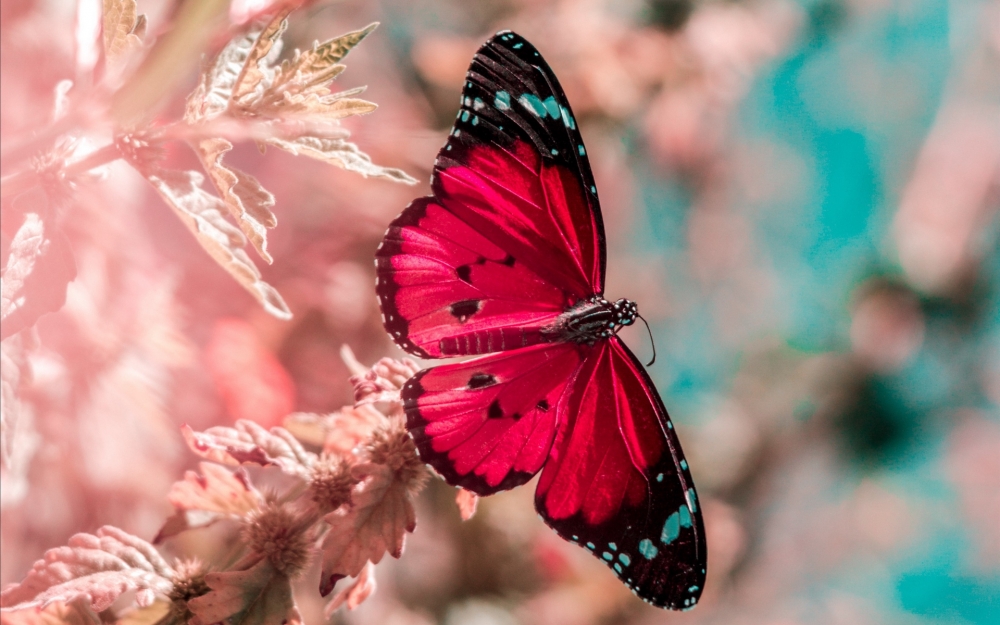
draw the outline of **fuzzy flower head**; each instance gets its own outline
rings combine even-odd
[[[358,481],[351,473],[351,463],[341,457],[331,454],[323,454],[314,466],[310,482],[310,492],[312,500],[320,510],[331,511],[350,501],[351,491]]]
[[[209,588],[205,581],[206,567],[198,558],[179,561],[175,567],[175,574],[173,580],[173,588],[169,595],[171,606],[171,612],[177,622],[186,622],[193,616],[188,607],[188,602],[209,592]]]
[[[428,472],[418,455],[416,447],[401,419],[392,419],[388,425],[377,429],[372,435],[367,446],[367,456],[371,462],[387,466],[395,473],[395,478],[402,482],[411,494],[418,492],[425,484],[429,476]]]
[[[275,569],[291,577],[305,569],[311,553],[312,537],[309,530],[312,522],[308,515],[298,512],[292,505],[270,502],[247,517],[244,527],[244,537],[252,552],[269,560]]]

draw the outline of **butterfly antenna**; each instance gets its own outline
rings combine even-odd
[[[650,338],[653,354],[651,361],[644,366],[648,367],[655,363],[656,356],[655,345],[651,331],[647,321],[640,315],[636,316],[643,321],[647,329]]]

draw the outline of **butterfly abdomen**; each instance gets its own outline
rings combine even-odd
[[[555,322],[542,330],[542,334],[552,341],[583,343],[593,345],[596,341],[611,338],[622,326],[631,325],[637,316],[637,307],[635,303],[624,298],[612,303],[600,296],[595,296],[578,303],[559,316]]]
[[[520,326],[518,327],[485,329],[466,333],[441,339],[439,343],[439,349],[444,356],[468,355],[477,355],[522,348],[550,340],[542,334],[541,330]]]

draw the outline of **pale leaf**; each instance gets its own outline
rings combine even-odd
[[[381,402],[386,402],[400,404],[400,390],[407,380],[419,371],[420,367],[414,360],[407,358],[402,359],[382,358],[364,373],[352,375],[349,379],[354,388],[355,405],[363,405]]]
[[[230,100],[238,104],[243,104],[259,98],[273,78],[274,71],[267,66],[267,59],[275,47],[276,43],[280,44],[280,37],[287,26],[286,16],[290,13],[291,8],[283,8],[271,20],[257,37],[253,45],[248,52],[242,68],[236,79],[231,91]]]
[[[189,530],[207,527],[225,518],[223,514],[200,510],[176,510],[174,514],[167,518],[153,540],[153,544],[159,544],[167,539]]]
[[[283,63],[278,74],[275,79],[275,84],[291,82],[304,86],[309,86],[329,81],[343,70],[336,65],[362,40],[369,34],[375,30],[379,24],[375,22],[362,29],[348,33],[320,44],[316,44],[312,49],[304,52],[297,52],[293,59]],[[330,72],[335,72],[331,77]]]
[[[387,423],[386,417],[370,406],[346,406],[330,414],[293,413],[284,420],[283,426],[299,440],[305,443],[323,448],[324,452],[346,457],[360,444],[368,439],[376,428]]]
[[[228,109],[235,84],[242,72],[245,63],[257,40],[260,30],[251,30],[233,39],[226,45],[216,58],[212,66],[203,73],[201,83],[188,97],[184,120],[190,124],[209,120],[223,113]]]
[[[130,38],[137,24],[136,0],[103,0],[104,11],[103,28],[103,35],[105,54],[107,61],[112,64],[117,63],[120,57],[129,50],[134,43]]]
[[[462,520],[467,521],[473,517],[477,509],[479,497],[477,494],[462,488],[459,488],[456,498],[456,502],[458,506]]]
[[[359,173],[366,177],[371,176],[388,178],[395,181],[415,185],[417,181],[399,169],[382,167],[372,163],[370,158],[354,144],[344,140],[345,133],[340,136],[329,136],[321,137],[305,135],[292,138],[269,138],[267,142],[293,154],[305,156],[326,162],[348,170]]]
[[[330,95],[311,92],[296,94],[286,92],[278,103],[269,106],[265,114],[287,120],[313,124],[331,123],[350,116],[366,114],[376,110],[377,106],[373,103],[359,99],[334,97]]]
[[[370,561],[365,566],[359,576],[348,586],[337,593],[324,609],[324,616],[329,620],[335,611],[344,604],[348,610],[353,610],[374,593],[377,588],[374,565]]]
[[[203,178],[198,172],[162,171],[146,176],[166,202],[195,236],[197,240],[206,251],[262,304],[265,310],[274,316],[283,319],[291,319],[291,313],[284,301],[274,288],[262,280],[259,270],[255,267],[243,249],[245,238],[238,229],[226,221],[221,211],[223,207],[222,201],[208,193],[201,186]]]
[[[379,24],[373,23],[363,29],[349,33],[314,46],[311,50],[303,51],[296,50],[292,59],[284,61],[275,73],[274,79],[268,90],[270,96],[267,100],[274,101],[279,94],[297,94],[329,83],[345,70],[345,66],[339,64],[349,51],[376,28]],[[322,95],[330,92],[324,90],[316,92]]]
[[[200,141],[197,145],[197,151],[207,172],[222,196],[225,205],[251,243],[263,259],[270,264],[273,260],[266,249],[267,229],[276,227],[277,218],[270,209],[275,203],[274,196],[264,188],[255,177],[240,170],[223,165],[222,161],[225,154],[234,148],[227,139],[215,138]]]
[[[236,422],[235,427],[213,427],[203,432],[194,432],[189,426],[183,426],[182,433],[189,446],[193,451],[206,459],[235,467],[246,462],[266,466],[271,464],[287,474],[307,479],[311,473],[311,468],[317,459],[316,455],[304,449],[298,441],[285,429],[278,427],[267,430],[252,421],[241,420]]]
[[[261,559],[247,569],[208,573],[205,577],[206,584],[211,588],[210,592],[187,602],[188,609],[196,616],[189,623],[201,625],[208,625],[223,622],[233,625],[284,625],[301,619],[294,602],[289,578],[274,568],[268,559]]]
[[[8,586],[0,595],[0,605],[5,609],[43,608],[54,602],[69,603],[78,600],[87,602],[96,613],[108,609],[124,592],[137,591],[136,600],[139,605],[149,605],[156,595],[166,596],[173,587],[171,580],[174,573],[152,545],[117,528],[105,525],[94,534],[76,534],[70,538],[67,546],[51,549],[39,560],[21,583]]]
[[[39,316],[59,309],[64,305],[67,284],[76,277],[76,268],[72,253],[65,238],[51,222],[35,212],[28,212],[9,245],[9,253],[0,282],[0,339],[4,339],[34,324]]]
[[[263,498],[250,483],[246,472],[241,468],[233,472],[216,464],[208,463],[200,463],[201,475],[193,471],[186,471],[184,480],[175,483],[168,496],[170,503],[179,509],[190,510],[204,510],[239,517],[243,517],[255,510],[263,503]]]
[[[352,493],[351,502],[323,517],[330,526],[322,544],[322,572],[320,582],[320,592],[324,597],[331,592],[339,579],[359,576],[367,562],[378,563],[387,551],[397,559],[403,551],[406,532],[412,532],[417,524],[412,502],[402,481],[395,479],[395,473],[387,466],[375,464],[363,464],[355,467],[352,472],[356,478],[361,480]]]

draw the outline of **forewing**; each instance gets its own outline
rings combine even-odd
[[[695,606],[704,585],[706,562],[705,534],[697,495],[677,437],[664,406],[646,372],[625,345],[616,337],[602,343],[586,360],[567,395],[567,422],[561,427],[536,490],[536,508],[546,522],[563,537],[586,548],[605,563],[640,597],[661,608],[684,609]]]
[[[512,350],[545,341],[539,330],[574,303],[603,291],[605,254],[603,226],[589,161],[568,102],[550,68],[529,43],[510,32],[494,35],[474,56],[462,94],[462,106],[447,143],[438,156],[432,181],[434,195],[414,201],[390,226],[376,256],[377,290],[387,330],[398,345],[425,358]]]
[[[485,496],[525,483],[541,468],[549,454],[558,421],[557,415],[563,414],[568,397],[566,390],[580,368],[585,348],[570,344],[545,344],[427,369],[416,374],[404,386],[401,392],[409,430],[423,461],[429,464],[449,483]]]

